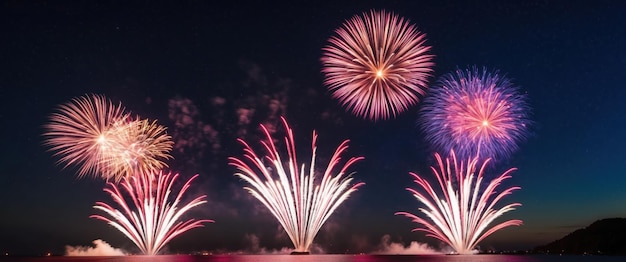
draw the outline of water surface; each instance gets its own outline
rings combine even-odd
[[[411,261],[422,262],[498,262],[502,261],[511,262],[545,262],[549,261],[564,262],[590,262],[594,261],[603,262],[621,262],[626,261],[626,257],[622,256],[586,256],[532,255],[304,255],[300,256],[288,255],[211,255],[207,256],[177,255],[163,255],[159,256],[149,256],[87,257],[66,257],[62,256],[54,257],[2,257],[1,261],[30,261],[53,262],[58,261],[79,262],[86,261],[109,262],[168,262],[172,261],[191,262],[307,262],[407,262]]]

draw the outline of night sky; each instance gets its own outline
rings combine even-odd
[[[416,187],[408,173],[412,171],[432,178],[433,153],[416,123],[419,104],[395,118],[374,122],[356,117],[334,101],[323,84],[320,57],[329,37],[346,19],[371,9],[392,11],[410,20],[426,35],[436,62],[431,84],[440,76],[456,69],[475,65],[502,71],[529,97],[531,125],[528,137],[510,158],[491,167],[488,176],[494,176],[513,166],[519,168],[504,186],[522,186],[502,203],[521,202],[523,206],[501,218],[523,219],[524,226],[504,229],[480,243],[480,248],[525,249],[549,242],[601,218],[626,217],[626,155],[621,148],[626,147],[626,50],[626,5],[620,1],[550,1],[476,1],[468,4],[455,1],[267,1],[184,1],[178,4],[135,3],[103,1],[2,1],[0,8],[0,107],[1,134],[0,183],[0,252],[12,254],[63,254],[65,245],[87,245],[99,238],[114,246],[135,252],[132,242],[104,222],[89,218],[94,202],[111,200],[102,190],[106,182],[96,178],[76,179],[76,168],[63,169],[43,144],[43,126],[57,106],[83,94],[102,94],[140,116],[167,126],[176,143],[169,166],[184,178],[201,174],[190,190],[189,198],[205,193],[210,201],[186,216],[217,221],[173,239],[165,250],[170,253],[202,250],[243,251],[257,248],[278,249],[292,245],[274,217],[255,199],[242,189],[244,182],[233,176],[235,169],[227,165],[227,156],[243,156],[242,147],[234,141],[240,136],[260,151],[258,123],[283,114],[294,128],[300,161],[308,162],[312,129],[319,131],[318,162],[323,166],[342,140],[351,139],[347,156],[365,156],[365,160],[353,166],[355,180],[367,183],[341,205],[318,234],[315,243],[326,252],[368,252],[378,249],[385,234],[396,243],[423,242],[440,249],[440,243],[410,230],[417,226],[407,218],[393,215],[397,211],[416,212],[421,205],[404,188]],[[242,108],[255,111],[247,126],[238,123]],[[174,123],[185,117],[190,120],[178,126]],[[279,104],[277,112],[270,107]]]

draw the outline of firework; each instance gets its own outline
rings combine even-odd
[[[432,143],[436,150],[442,150],[449,151],[453,149],[462,157],[470,157],[477,156],[482,159],[490,158],[495,159],[506,158],[518,148],[518,143],[526,137],[529,120],[527,116],[528,107],[525,96],[519,93],[516,87],[505,77],[498,75],[498,72],[490,73],[485,69],[481,72],[475,66],[472,70],[460,70],[443,76],[431,90],[429,96],[424,99],[420,122],[426,135],[426,139]]]
[[[59,106],[58,111],[52,114],[49,123],[44,127],[48,130],[43,134],[46,138],[45,144],[49,146],[51,151],[55,151],[55,156],[61,156],[59,163],[65,163],[65,167],[76,164],[79,168],[77,176],[81,177],[88,174],[99,175],[104,166],[103,161],[106,157],[106,148],[110,147],[109,143],[114,135],[111,131],[112,127],[124,122],[129,116],[121,104],[115,105],[105,97],[100,95],[85,96],[74,99],[66,104]]]
[[[167,153],[171,151],[173,143],[170,136],[165,133],[166,128],[158,124],[154,121],[142,120],[138,119],[120,124],[116,124],[110,131],[111,137],[108,147],[101,149],[107,151],[102,160],[102,175],[117,181],[123,177],[136,173],[153,173],[158,172],[163,168],[167,166],[163,161],[172,157]]]
[[[316,181],[315,171],[316,147],[317,133],[313,131],[311,163],[307,172],[304,163],[299,170],[296,155],[293,132],[283,117],[282,120],[287,134],[284,139],[287,151],[288,163],[284,166],[283,161],[266,126],[260,125],[267,138],[267,142],[261,141],[267,153],[264,159],[269,161],[271,167],[267,167],[265,163],[244,140],[238,139],[243,144],[245,153],[243,160],[233,157],[229,157],[229,164],[237,168],[241,172],[234,174],[252,185],[244,188],[264,204],[277,219],[286,231],[295,246],[295,252],[307,252],[315,236],[321,227],[339,205],[353,192],[365,183],[358,183],[351,185],[353,179],[350,174],[345,173],[348,168],[364,157],[352,157],[346,162],[336,175],[331,174],[341,159],[340,155],[348,148],[348,140],[342,142],[334,153],[320,181]],[[251,166],[246,163],[246,159],[251,162]]]
[[[429,236],[439,239],[452,247],[458,254],[472,254],[475,245],[491,234],[503,228],[510,226],[517,226],[522,224],[522,220],[510,220],[491,226],[492,222],[505,213],[513,210],[522,204],[518,203],[508,204],[503,207],[494,209],[495,205],[505,196],[521,187],[511,187],[497,194],[496,188],[505,180],[512,176],[508,175],[516,169],[511,168],[493,180],[489,181],[486,187],[482,188],[484,170],[489,160],[484,161],[482,165],[478,166],[478,158],[470,158],[465,162],[458,163],[453,150],[451,154],[452,163],[448,157],[444,163],[439,154],[435,154],[440,169],[431,167],[439,184],[440,193],[434,189],[428,181],[414,173],[409,173],[414,177],[415,181],[423,190],[425,194],[411,188],[407,188],[417,200],[427,207],[418,209],[429,219],[424,219],[408,212],[397,212],[396,215],[405,215],[424,227],[418,227],[413,231],[424,231]]]
[[[172,202],[170,199],[173,185],[179,174],[172,175],[171,173],[165,174],[160,172],[155,174],[151,173],[137,173],[133,176],[124,178],[119,187],[109,181],[104,191],[109,193],[120,209],[115,208],[103,202],[97,202],[94,208],[107,214],[110,218],[100,215],[92,215],[91,218],[102,220],[119,230],[128,238],[146,255],[156,255],[162,247],[175,237],[191,229],[201,227],[203,223],[214,222],[210,220],[199,220],[191,219],[183,222],[179,221],[180,217],[191,209],[206,202],[205,195],[200,196],[181,206],[182,198],[192,182],[198,175],[194,176],[185,183]],[[129,198],[123,197],[125,192]]]
[[[358,116],[374,120],[385,119],[398,114],[418,102],[420,95],[424,95],[428,78],[432,72],[433,58],[429,53],[431,47],[425,45],[426,37],[406,20],[392,13],[382,11],[378,12],[372,10],[369,14],[364,12],[362,16],[355,16],[345,22],[328,41],[328,45],[323,48],[324,53],[321,59],[323,66],[322,72],[326,75],[324,83],[332,93],[333,97]]]
[[[100,95],[92,95],[73,99],[68,103],[60,106],[57,112],[53,113],[49,123],[45,126],[48,131],[43,134],[46,138],[45,142],[56,155],[61,157],[59,161],[65,163],[65,167],[76,164],[79,168],[77,176],[81,177],[88,174],[118,181],[125,176],[129,176],[136,172],[157,172],[167,166],[163,161],[171,157],[168,153],[172,147],[171,137],[165,133],[165,127],[159,125],[154,121],[131,119],[130,114],[126,112],[120,103],[116,107],[111,101]]]

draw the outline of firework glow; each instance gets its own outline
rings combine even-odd
[[[252,186],[244,188],[266,206],[284,228],[295,247],[295,252],[308,252],[315,236],[324,223],[341,203],[347,199],[349,195],[365,183],[358,183],[351,185],[353,179],[350,174],[345,174],[346,170],[364,157],[352,157],[347,160],[336,175],[332,174],[341,159],[341,155],[348,147],[348,140],[341,143],[334,153],[320,180],[316,181],[315,169],[317,133],[313,131],[311,164],[306,171],[304,163],[299,170],[296,154],[293,132],[284,118],[281,118],[287,133],[284,139],[288,157],[286,166],[283,165],[283,161],[267,128],[261,124],[261,127],[267,138],[267,142],[261,141],[267,154],[262,160],[245,141],[238,139],[244,146],[244,160],[232,157],[229,158],[229,164],[237,168],[241,172],[234,174]],[[251,162],[251,166],[246,163],[246,159]],[[270,167],[266,166],[266,160],[270,163]]]
[[[97,176],[118,181],[125,176],[129,176],[135,172],[157,172],[167,165],[162,161],[171,158],[170,153],[173,143],[165,131],[166,128],[148,120],[132,119],[121,104],[115,105],[108,99],[101,95],[85,95],[60,106],[57,111],[51,115],[49,123],[44,126],[47,130],[44,134],[46,144],[55,155],[60,157],[59,163],[65,163],[65,168],[71,165],[78,165],[78,177],[89,175]]]
[[[364,12],[362,16],[356,15],[344,23],[328,41],[328,45],[323,48],[324,53],[321,59],[323,66],[322,71],[325,75],[324,83],[331,92],[333,97],[339,100],[341,104],[352,111],[355,115],[373,120],[386,119],[405,111],[419,101],[419,97],[424,95],[427,87],[427,79],[431,74],[434,64],[432,60],[434,56],[428,53],[432,47],[425,45],[426,37],[406,20],[390,12],[372,10],[369,14]]]
[[[432,143],[436,151],[442,150],[447,151],[454,149],[458,155],[464,158],[477,156],[482,159],[490,158],[495,159],[506,158],[518,149],[518,143],[526,137],[529,120],[527,115],[528,107],[525,96],[519,93],[510,81],[496,72],[491,73],[484,69],[481,73],[475,66],[473,69],[461,70],[443,76],[430,90],[430,94],[424,99],[421,111],[420,124],[425,133],[426,139]]]
[[[175,237],[193,228],[203,227],[202,223],[215,222],[211,220],[201,220],[191,219],[183,222],[179,220],[187,211],[206,202],[206,195],[197,197],[185,204],[181,204],[184,195],[192,182],[198,175],[194,176],[186,182],[172,201],[170,199],[173,193],[172,187],[179,175],[160,172],[156,174],[150,173],[137,173],[133,176],[124,178],[118,188],[114,183],[108,182],[104,191],[110,195],[120,208],[120,210],[104,202],[97,202],[93,208],[105,212],[109,217],[101,215],[92,215],[91,218],[102,220],[119,230],[128,238],[146,255],[157,255],[160,249]]]
[[[520,203],[512,203],[500,208],[494,208],[497,203],[504,197],[521,187],[510,187],[499,193],[495,189],[505,180],[511,177],[510,173],[517,169],[511,168],[496,178],[488,182],[486,187],[482,188],[484,177],[484,171],[489,159],[478,166],[478,158],[468,158],[467,162],[461,161],[459,165],[453,150],[450,158],[446,158],[445,163],[439,154],[435,154],[439,169],[432,166],[430,167],[438,181],[440,192],[434,189],[428,181],[417,174],[410,173],[425,193],[420,192],[411,188],[406,189],[420,202],[426,206],[419,209],[427,219],[422,218],[409,212],[397,212],[396,215],[404,215],[422,226],[413,230],[426,232],[428,236],[441,240],[450,246],[459,254],[472,254],[475,246],[486,237],[499,230],[511,226],[518,226],[522,224],[522,220],[510,220],[491,226],[497,218],[521,205]]]

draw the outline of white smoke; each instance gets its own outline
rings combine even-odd
[[[283,247],[279,249],[275,249],[263,247],[260,246],[260,241],[258,236],[254,234],[246,234],[244,238],[247,247],[243,250],[234,252],[236,254],[245,254],[266,255],[270,255],[289,254],[294,251],[293,247]],[[309,248],[309,252],[312,254],[324,254],[325,250],[317,244],[313,243]]]
[[[420,243],[415,241],[411,242],[408,247],[401,243],[391,242],[389,235],[384,235],[381,240],[381,243],[378,250],[373,253],[378,254],[386,254],[401,255],[405,255],[412,254],[410,255],[418,254],[423,255],[438,254],[442,254],[431,247],[424,243]]]
[[[254,234],[246,234],[245,237],[245,242],[246,242],[248,246],[245,251],[240,252],[246,254],[290,254],[293,250],[292,248],[284,247],[280,248],[282,249],[269,249],[260,246],[260,242],[258,237]]]
[[[94,247],[90,246],[71,246],[67,245],[65,248],[66,250],[65,255],[68,256],[123,256],[127,254],[127,253],[120,249],[111,247],[108,243],[102,240],[98,239],[93,241]]]

